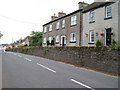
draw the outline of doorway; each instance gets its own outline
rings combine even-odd
[[[109,29],[106,29],[106,45],[109,46],[111,45],[111,28],[107,28]]]

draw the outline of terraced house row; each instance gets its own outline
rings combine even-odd
[[[103,0],[105,1],[103,2],[95,2],[89,5],[89,4],[83,2],[79,2],[78,5],[79,5],[79,9],[71,13],[66,15],[66,13],[60,12],[58,13],[58,17],[55,16],[55,15],[51,17],[51,21],[43,25],[43,46],[51,45],[58,46],[95,46],[96,41],[99,40],[103,45],[108,46],[111,44],[112,39],[115,39],[120,45],[120,2],[119,0],[115,0],[114,3],[112,0],[108,1]],[[98,0],[94,0],[96,1]]]

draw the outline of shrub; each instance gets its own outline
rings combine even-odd
[[[97,48],[98,47],[103,45],[101,43],[100,40],[97,40],[95,44]]]
[[[47,46],[50,45],[49,39],[47,42]]]
[[[114,38],[113,40],[112,38],[111,45],[112,50],[120,50],[120,44],[119,46],[117,42]]]
[[[24,44],[20,44],[19,47],[25,47],[25,45]]]
[[[51,42],[52,47],[53,46],[55,45],[54,40],[51,41]]]

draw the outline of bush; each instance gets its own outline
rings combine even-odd
[[[47,42],[47,46],[50,45],[49,39]]]
[[[102,46],[101,42],[99,41],[101,40],[97,40],[95,44],[96,44],[96,47]]]
[[[25,47],[25,45],[24,44],[20,44],[19,47]]]
[[[120,47],[115,39],[112,39],[111,44],[112,50],[120,50]]]
[[[55,45],[54,40],[51,41],[51,42],[52,47],[53,46]]]

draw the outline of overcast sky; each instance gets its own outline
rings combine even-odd
[[[78,2],[82,1],[84,0],[0,0],[0,30],[3,35],[4,33],[4,35],[0,40],[0,44],[8,44],[20,39],[20,38],[24,38],[32,32],[30,31],[42,31],[42,25],[50,21],[51,20],[51,16],[54,15],[55,12],[57,16],[57,13],[62,11],[68,14],[78,9]],[[87,3],[91,3],[95,0],[85,0],[83,1]]]

